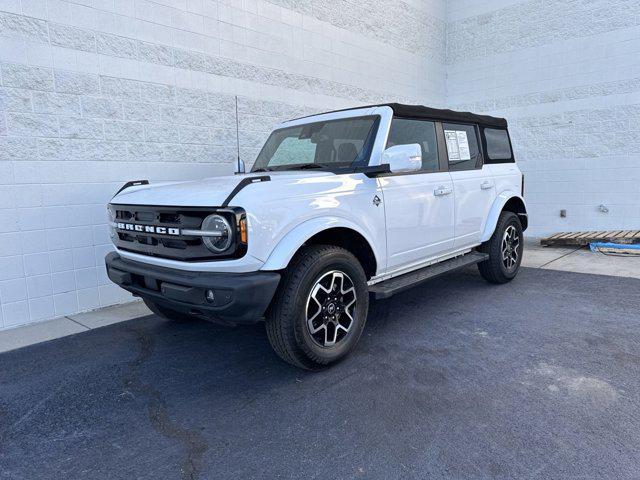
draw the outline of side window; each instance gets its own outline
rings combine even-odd
[[[475,125],[443,123],[444,134],[447,147],[449,171],[468,170],[476,168],[480,153]]]
[[[488,159],[488,163],[506,163],[513,162],[513,156],[508,134],[507,130],[487,128],[484,128],[483,131],[486,143],[486,152]]]
[[[428,172],[434,172],[438,171],[438,153],[435,127],[435,123],[430,121],[399,118],[394,118],[391,124],[387,145],[388,148],[395,145],[412,144],[418,143],[421,147],[422,153],[422,170]]]

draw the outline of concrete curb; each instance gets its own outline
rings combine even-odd
[[[15,327],[4,331],[0,331],[0,353],[86,331],[152,314],[143,302],[137,300],[125,304],[110,306],[91,311],[58,318],[38,323]]]

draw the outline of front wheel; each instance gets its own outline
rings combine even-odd
[[[266,329],[270,343],[277,354],[285,361],[301,368],[316,370],[342,359],[356,346],[364,327],[368,310],[368,291],[366,277],[361,265],[353,255],[343,248],[325,245],[312,245],[304,248],[296,256],[284,273],[280,286],[266,317]]]
[[[494,232],[491,238],[486,242],[480,246],[479,250],[489,254],[489,258],[482,262],[478,263],[479,271],[483,278],[492,283],[500,284],[509,282],[517,275],[522,259],[524,246],[522,225],[518,217],[515,213],[507,211],[503,211],[500,215]]]

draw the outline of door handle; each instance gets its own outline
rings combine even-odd
[[[481,185],[481,189],[483,190],[487,190],[492,188],[493,186],[491,182],[489,181],[484,181]]]
[[[434,190],[434,196],[443,196],[448,195],[452,193],[452,189],[448,187],[440,186],[438,188]]]

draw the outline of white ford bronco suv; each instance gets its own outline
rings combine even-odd
[[[515,162],[505,119],[419,106],[387,104],[336,111],[284,122],[268,138],[250,172],[193,181],[150,184],[146,181],[128,182],[108,204],[111,235],[116,249],[105,257],[109,279],[142,299],[154,313],[172,319],[195,317],[231,324],[265,321],[268,338],[276,353],[284,360],[302,368],[317,369],[341,359],[356,346],[365,326],[370,297],[384,298],[455,268],[477,263],[481,275],[491,283],[505,283],[516,277],[523,254],[523,234],[528,221],[523,195],[523,178]]]

